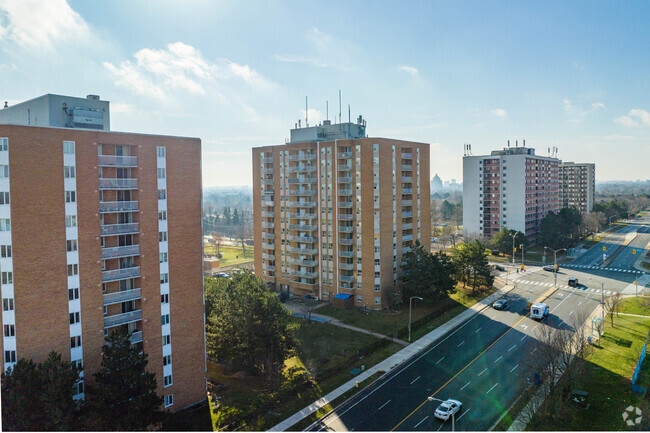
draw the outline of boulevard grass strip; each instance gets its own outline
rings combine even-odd
[[[287,429],[287,431],[302,431],[322,417],[328,414],[328,413],[351,397],[355,395],[369,385],[385,374],[383,371],[378,371],[363,381],[359,383],[358,387],[354,387],[324,406],[313,414],[305,418]]]
[[[249,262],[254,260],[254,247],[246,247],[243,253],[241,246],[236,247],[231,245],[225,246],[222,245],[219,249],[219,251],[222,256],[220,260],[220,266],[225,266]],[[217,252],[217,248],[214,246],[208,246],[204,245],[204,255],[216,256]]]
[[[583,249],[588,249],[595,245],[601,241],[602,241],[604,237],[608,235],[616,232],[620,230],[629,225],[628,223],[614,223],[614,227],[606,230],[600,234],[593,237],[583,245]]]
[[[420,302],[414,302],[412,313],[412,323],[435,311],[440,311],[440,315],[434,318],[418,330],[413,332],[412,337],[424,335],[469,308],[496,291],[495,288],[473,292],[469,286],[465,287],[458,283],[456,293],[450,295],[449,299],[433,304],[427,304]],[[354,326],[391,337],[399,330],[407,327],[409,318],[409,308],[406,303],[398,313],[387,313],[383,311],[372,311],[364,312],[358,309],[346,310],[339,309],[330,305],[320,308],[315,312],[319,314],[335,318],[346,324]],[[445,303],[445,308],[441,309],[441,303]]]
[[[349,372],[355,368],[360,369],[362,365],[367,369],[400,350],[402,346],[395,343],[390,343],[361,359],[357,357],[352,364],[334,372],[319,380],[315,379],[311,387],[297,387],[296,391],[280,395],[267,393],[262,378],[248,376],[228,370],[216,363],[208,361],[208,377],[214,381],[229,386],[217,394],[228,411],[239,411],[238,424],[243,424],[238,430],[249,431],[258,431],[267,430],[355,377]],[[308,370],[314,379],[319,370],[335,367],[341,362],[356,354],[358,350],[379,339],[369,335],[325,323],[313,322],[310,326],[305,319],[292,318],[301,324],[297,337],[302,341],[300,354],[288,360],[285,364],[285,372],[289,373],[294,368]],[[262,413],[256,413],[257,408],[268,404],[272,405],[272,410],[267,410]],[[220,417],[212,411],[213,428],[217,431],[217,423]],[[289,390],[292,386],[289,380],[282,386]]]
[[[617,431],[629,429],[622,419],[622,412],[630,405],[643,408],[645,415],[650,407],[642,395],[634,393],[631,389],[631,379],[650,327],[650,318],[627,316],[614,316],[614,326],[613,328],[607,314],[604,333],[599,342],[595,341],[586,359],[575,361],[581,363],[582,373],[573,388],[589,392],[589,410],[571,406],[570,416],[565,420],[563,425],[552,425],[545,421],[543,425],[536,425],[534,421],[527,426],[526,431],[554,431],[558,430],[581,431]],[[514,405],[496,426],[494,431],[504,431],[508,429],[526,403],[523,399]],[[623,301],[622,309],[633,310],[639,301],[633,297]],[[643,373],[650,372],[650,362],[644,364]],[[650,378],[649,374],[643,379]]]
[[[620,313],[632,314],[645,315],[650,317],[650,297],[640,297],[635,297],[626,299],[622,304],[619,310]],[[616,320],[616,314],[615,317]]]

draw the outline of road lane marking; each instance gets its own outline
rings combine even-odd
[[[478,333],[482,328],[483,327],[479,327],[475,332],[476,333]]]
[[[412,385],[414,383],[418,380],[420,380],[418,379],[422,376],[419,376],[413,380],[410,384]]]
[[[571,315],[574,313],[574,310],[573,310],[568,314]]]
[[[483,374],[483,373],[487,371],[487,368],[486,368],[477,375],[479,376]]]
[[[584,301],[580,301],[578,305],[578,306],[582,304],[583,302]]]
[[[466,387],[472,382],[470,380],[469,382],[464,385],[464,386],[459,389],[462,390]]]
[[[489,394],[498,384],[498,382],[490,388],[486,393],[487,394]]]
[[[531,332],[534,332],[535,330],[539,325],[536,325],[536,326],[532,328]]]
[[[445,357],[443,356],[440,360],[436,362],[436,365],[440,363]]]
[[[511,373],[516,369],[518,368],[519,364],[517,364],[514,368],[510,370]]]
[[[527,335],[524,335],[521,339],[520,341],[523,341],[526,337],[527,339]]]
[[[460,344],[457,345],[457,348],[461,346],[465,343],[464,339]]]
[[[393,400],[391,399],[389,399],[389,400],[377,409],[377,411],[381,410],[384,407]]]
[[[418,427],[421,424],[427,419],[428,419],[429,416],[427,416],[419,422],[414,426],[414,429]]]
[[[534,348],[531,352],[532,355],[537,349],[538,348]]]
[[[461,416],[456,419],[456,423],[457,422],[468,412],[469,412],[470,409],[466,409]]]
[[[494,362],[495,363],[499,361],[501,359],[502,359],[503,356],[499,356]]]
[[[516,345],[514,345],[507,351],[509,352],[515,348],[516,348]]]

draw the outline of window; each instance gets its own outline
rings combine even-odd
[[[170,365],[172,361],[171,360],[171,355],[165,355],[167,356],[163,356],[162,362],[163,360],[163,366]]]
[[[74,154],[75,152],[75,142],[73,141],[64,141],[63,144],[63,148],[64,154]]]
[[[8,149],[8,138],[0,138],[0,151],[7,151]]]
[[[162,325],[165,325],[170,323],[170,318],[169,314],[166,314],[161,316],[161,321]]]
[[[78,275],[78,264],[69,264],[67,267],[67,272],[68,276],[73,276]]]
[[[10,204],[10,193],[8,192],[0,192],[0,205],[5,204]]]
[[[163,347],[165,345],[171,344],[171,336],[169,335],[163,335],[162,338],[162,343]]]
[[[12,278],[12,272],[2,272],[1,275],[2,280],[2,284],[11,284],[13,283]]]
[[[75,336],[70,338],[70,347],[72,348],[81,347],[81,336]]]
[[[164,406],[167,407],[173,405],[173,394],[168,395],[164,396]]]
[[[163,200],[166,199],[166,190],[164,189],[159,189],[158,192],[158,198],[159,200]]]
[[[169,303],[169,294],[164,294],[162,295],[161,296],[161,303],[165,303],[163,304]]]
[[[158,168],[157,171],[157,175],[158,179],[162,179],[166,178],[166,169],[164,168]]]
[[[15,335],[15,325],[11,324],[13,325],[4,325],[4,336],[7,337],[14,337]]]
[[[9,231],[11,230],[11,226],[10,219],[8,218],[0,218],[0,231]]]
[[[357,295],[357,302],[363,302],[363,300],[362,295]]]
[[[106,316],[108,312],[107,307],[105,304],[103,307],[103,315]]]
[[[158,212],[158,217],[160,221],[166,221],[167,219],[167,211],[163,210]]]
[[[377,305],[381,304],[381,297],[374,297],[374,303]]]
[[[70,288],[69,290],[68,288],[68,293],[69,299],[70,301],[74,300],[79,299],[79,288]]]
[[[73,395],[78,395],[83,393],[84,391],[84,382],[82,381],[80,381],[73,386]]]
[[[166,156],[166,148],[161,146],[158,146],[157,149],[157,156],[163,158]]]
[[[164,273],[160,274],[160,283],[162,284],[167,283],[169,282],[169,278],[168,273]]]
[[[76,227],[76,216],[72,215],[66,215],[65,218],[65,223],[66,227]]]
[[[12,249],[11,245],[4,245],[0,246],[0,257],[5,258],[13,257],[12,256],[12,252],[11,254]]]
[[[7,165],[0,165],[0,178],[8,178],[9,176],[9,166]]]
[[[64,166],[64,177],[67,178],[75,178],[75,166]]]
[[[162,242],[166,242],[167,240],[167,232],[159,232],[159,241]]]
[[[76,202],[76,192],[74,191],[65,191],[65,199],[66,203],[71,203]]]
[[[78,312],[72,312],[74,313],[69,313],[69,323],[72,325],[80,322],[80,313]]]
[[[3,310],[6,311],[13,311],[14,309],[14,302],[13,298],[3,298]]]
[[[168,253],[166,252],[162,252],[164,253],[159,253],[159,262],[161,263],[168,262]]]
[[[78,247],[77,240],[67,240],[66,243],[66,247],[68,252],[77,251]]]
[[[167,375],[169,376],[164,376],[164,387],[166,387],[172,385],[172,375]]]
[[[5,351],[5,363],[11,363],[16,362],[16,352],[14,351]]]

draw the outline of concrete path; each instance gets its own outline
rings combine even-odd
[[[650,318],[650,315],[643,315],[627,313],[614,313],[617,315],[630,316],[635,317]]]
[[[389,371],[403,364],[440,339],[449,332],[456,328],[479,312],[510,291],[516,286],[509,284],[443,324],[424,336],[388,358],[354,377],[344,384],[273,427],[268,431],[284,431],[306,417],[312,414],[324,406],[330,403],[349,390],[356,386],[356,382],[362,382],[376,373]]]

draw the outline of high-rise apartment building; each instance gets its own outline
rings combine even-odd
[[[351,295],[356,306],[378,309],[388,306],[391,289],[398,285],[403,254],[419,240],[426,250],[430,250],[429,144],[381,138],[366,138],[365,123],[360,116],[357,123],[330,124],[329,120],[318,126],[292,129],[290,142],[284,145],[253,148],[253,180],[255,259],[255,273],[278,289],[300,296],[308,295],[327,300],[338,294]]]
[[[113,132],[108,128],[108,101],[102,101],[106,111],[97,110],[98,98],[56,97],[57,108],[47,95],[0,111],[0,257],[3,337],[0,344],[4,371],[21,358],[43,361],[52,349],[62,354],[63,358],[83,366],[83,378],[78,384],[74,397],[84,398],[84,385],[100,367],[105,336],[115,329],[131,332],[131,342],[148,354],[148,370],[155,372],[166,407],[172,412],[206,399],[201,216],[201,144],[200,139]],[[49,122],[46,112],[53,116],[64,113],[72,123]],[[95,113],[84,120],[76,117],[82,113]]]
[[[466,154],[463,159],[463,226],[466,235],[479,235],[491,237],[504,227],[525,233],[530,243],[535,244],[541,221],[548,212],[559,212],[559,158],[535,155],[535,149],[525,147],[525,142],[523,147],[508,147],[498,151],[492,151],[491,155],[475,156]]]
[[[583,215],[592,211],[595,194],[595,164],[589,163],[562,162],[559,167],[560,191],[560,206],[563,208],[574,207],[580,211]]]

